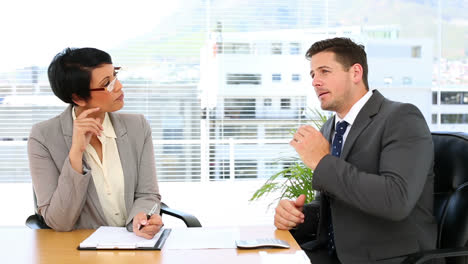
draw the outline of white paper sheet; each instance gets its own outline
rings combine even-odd
[[[261,263],[264,264],[282,264],[286,263],[303,264],[310,264],[311,262],[303,250],[299,250],[292,254],[293,253],[268,253],[265,251],[260,251],[259,254],[261,257]]]
[[[155,245],[162,233],[163,227],[151,240],[137,236],[132,232],[128,232],[125,227],[117,227],[101,226],[92,234],[86,239],[80,243],[80,248],[129,248],[152,247]]]
[[[232,248],[236,248],[235,240],[239,239],[240,235],[239,228],[232,228],[212,229],[190,228],[184,229],[173,229],[171,233],[165,244],[164,249],[213,249]]]

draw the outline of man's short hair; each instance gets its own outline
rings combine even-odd
[[[73,94],[77,95],[80,99],[86,100],[90,98],[90,90],[91,74],[92,70],[99,67],[103,64],[112,64],[112,60],[109,54],[103,51],[93,48],[66,48],[55,56],[48,68],[48,76],[51,88],[55,95],[63,101],[76,106],[72,99]]]
[[[341,64],[346,71],[353,65],[357,63],[361,65],[363,69],[363,81],[365,86],[367,90],[369,90],[368,79],[368,70],[367,57],[364,45],[357,44],[348,38],[344,38],[336,37],[338,38],[327,39],[316,42],[312,45],[306,53],[306,58],[309,59],[314,55],[321,52],[333,52],[337,61]]]

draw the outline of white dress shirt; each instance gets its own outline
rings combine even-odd
[[[96,188],[100,203],[104,212],[107,221],[110,226],[125,226],[125,222],[127,217],[125,202],[124,176],[121,162],[116,142],[116,135],[113,126],[107,113],[102,124],[104,129],[101,136],[97,137],[102,145],[102,163],[96,151],[91,144],[88,144],[84,153],[87,162],[91,169],[92,178]],[[76,119],[75,108],[73,108],[72,115],[74,120]]]
[[[362,97],[352,106],[350,110],[343,119],[339,118],[339,117],[336,113],[335,115],[335,132],[336,131],[336,127],[337,123],[343,120],[347,122],[348,124],[347,128],[343,136],[343,145],[341,146],[344,146],[347,136],[357,116],[363,107],[370,98],[372,95],[372,91],[370,90]],[[333,134],[335,135],[337,133],[336,132]]]

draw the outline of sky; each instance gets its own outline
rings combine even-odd
[[[155,27],[166,17],[171,15],[179,6],[182,0],[172,0],[168,1],[158,0],[98,0],[81,0],[77,1],[63,0],[14,0],[14,1],[0,1],[0,71],[11,70],[33,65],[47,66],[55,54],[67,47],[82,47],[89,46],[107,50],[118,45],[124,41],[149,32]]]

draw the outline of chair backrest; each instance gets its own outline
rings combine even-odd
[[[439,226],[437,248],[451,248],[467,246],[468,238],[468,134],[464,133],[448,132],[433,132],[432,137],[434,145],[435,162],[434,167],[435,176],[434,189],[435,189],[434,212],[436,218]]]
[[[202,227],[202,226],[198,219],[194,216],[190,214],[168,207],[164,202],[161,202],[161,207],[160,214],[162,215],[163,213],[180,219],[185,223],[187,227]],[[32,229],[51,229],[45,222],[44,218],[40,215],[38,213],[37,198],[33,187],[33,192],[34,206],[35,214],[29,216],[26,220],[26,226]]]

